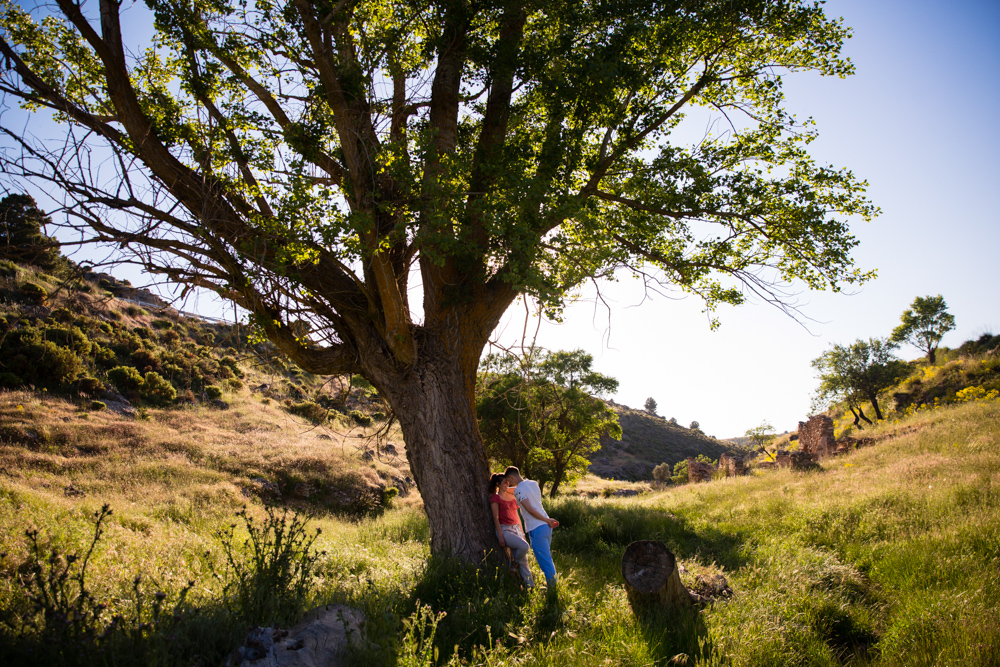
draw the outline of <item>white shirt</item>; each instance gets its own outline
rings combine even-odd
[[[523,503],[527,500],[533,509],[540,514],[548,519],[548,516],[543,507],[541,493],[537,482],[530,480],[522,480],[512,491],[519,506],[524,523],[526,532],[530,532],[536,528],[543,525],[548,525],[543,521],[541,521],[524,509]]]

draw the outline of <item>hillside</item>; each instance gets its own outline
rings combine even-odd
[[[621,441],[604,436],[601,441],[601,447],[590,457],[592,473],[606,478],[635,480],[652,479],[652,470],[657,464],[666,463],[672,468],[674,464],[688,457],[703,455],[716,460],[723,453],[734,450],[731,444],[706,435],[699,430],[686,428],[658,416],[622,405],[614,404],[622,431]]]
[[[339,469],[388,481],[394,473],[391,462],[363,461],[348,439],[328,441],[323,431],[250,394],[233,397],[227,411],[207,406],[148,411],[147,419],[130,420],[109,411],[88,412],[64,397],[0,390],[0,420],[24,435],[0,445],[0,663],[13,664],[219,665],[252,624],[293,623],[307,608],[326,603],[348,603],[367,614],[363,644],[350,656],[351,664],[381,665],[418,664],[413,651],[433,640],[444,664],[457,647],[456,665],[732,665],[996,665],[1000,659],[1000,627],[993,612],[1000,604],[1000,449],[1000,401],[980,400],[928,410],[870,429],[872,446],[822,463],[817,472],[777,471],[670,489],[627,499],[566,497],[546,504],[559,523],[552,549],[563,584],[555,595],[518,590],[507,577],[467,577],[441,563],[428,564],[428,525],[418,504],[399,498],[365,514],[318,512],[307,529],[320,528],[305,592],[286,599],[279,615],[251,615],[227,581],[254,570],[251,545],[227,553],[227,530],[246,540],[245,520],[267,525],[265,481],[279,478],[285,507],[322,511],[323,503],[293,489]],[[79,569],[61,555],[38,565],[29,537],[36,534],[43,554],[83,554],[91,542],[95,514],[105,502],[112,510],[89,564],[86,587],[106,609],[93,621],[102,632],[80,635],[34,630],[26,580],[33,567]],[[693,610],[694,624],[678,624],[671,616],[635,618],[620,581],[621,552],[639,539],[661,540],[677,555],[685,585],[715,601]],[[151,611],[162,598],[177,615],[154,618]],[[113,612],[123,614],[114,631],[105,629]]]

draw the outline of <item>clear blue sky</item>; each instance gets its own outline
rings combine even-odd
[[[883,212],[872,224],[859,223],[854,230],[861,243],[855,254],[861,268],[878,268],[879,277],[852,295],[803,293],[798,297],[809,320],[805,328],[768,305],[754,304],[720,310],[722,329],[710,331],[697,298],[675,301],[657,297],[640,305],[642,290],[630,279],[601,289],[613,310],[594,305],[594,290],[586,290],[561,325],[542,323],[538,343],[552,349],[584,348],[595,356],[595,369],[618,378],[621,386],[615,400],[639,408],[649,395],[657,401],[660,413],[686,424],[697,419],[705,432],[722,438],[737,435],[767,419],[779,431],[792,430],[808,416],[812,391],[817,383],[809,363],[833,344],[889,334],[915,296],[943,294],[958,326],[942,342],[953,347],[984,332],[1000,333],[1000,149],[1000,1],[906,2],[899,0],[832,0],[825,5],[828,16],[842,16],[855,33],[845,48],[858,72],[847,80],[809,76],[785,77],[788,107],[801,117],[814,116],[821,136],[811,147],[818,160],[851,169],[870,183],[869,195]],[[508,342],[521,330],[523,321],[514,316],[497,337]],[[918,350],[902,348],[904,358],[920,357]]]

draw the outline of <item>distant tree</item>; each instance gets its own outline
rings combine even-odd
[[[646,399],[644,404],[644,408],[649,414],[656,415],[657,406],[657,402],[651,397]]]
[[[696,430],[700,429],[700,423],[697,421],[692,421],[690,424],[689,428],[692,430]]]
[[[675,464],[673,470],[673,474],[670,479],[674,484],[686,484],[689,480],[688,467],[686,459],[682,459]]]
[[[867,401],[871,404],[877,419],[881,420],[883,415],[878,403],[878,394],[885,389],[891,387],[909,374],[908,366],[894,356],[895,344],[886,339],[872,338],[866,340],[859,340],[847,347],[838,344],[811,362],[819,374],[820,385],[817,391],[815,404],[845,401],[855,416],[855,424],[860,426],[859,417],[871,423],[861,412],[861,403]]]
[[[672,475],[671,466],[665,462],[654,467],[652,472],[654,480],[665,483],[670,481]]]
[[[52,221],[37,208],[36,202],[31,196],[23,194],[11,194],[0,200],[0,258],[23,264],[30,264],[52,272],[61,262],[62,258],[54,239],[44,235],[41,230]]]
[[[491,356],[484,360],[477,400],[477,413],[480,419],[480,430],[490,458],[500,463],[519,466],[525,475],[539,482],[541,488],[551,482],[549,495],[557,495],[560,485],[584,473],[589,465],[588,456],[600,446],[600,436],[605,433],[619,439],[621,431],[615,411],[598,396],[617,390],[617,380],[591,370],[593,357],[581,350],[548,353],[535,350],[524,358]]]
[[[676,425],[678,424],[678,420],[674,417],[672,417],[668,420],[672,425]]]
[[[928,363],[932,365],[936,363],[936,352],[943,335],[955,328],[955,319],[947,310],[947,306],[942,295],[923,297],[916,297],[910,308],[901,315],[902,323],[894,329],[890,339],[894,343],[907,343],[924,351],[927,355]]]
[[[767,454],[766,445],[775,438],[774,428],[768,421],[764,420],[761,424],[746,431],[744,435],[750,439],[752,449]]]

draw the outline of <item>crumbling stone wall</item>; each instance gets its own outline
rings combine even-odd
[[[689,483],[706,482],[711,481],[712,473],[715,469],[713,465],[698,461],[691,457],[686,458],[688,471]]]
[[[725,471],[725,475],[728,477],[741,476],[747,473],[746,461],[742,458],[727,454],[721,454],[719,461],[719,468]]]
[[[777,450],[775,457],[775,461],[778,467],[791,467],[791,456],[789,452],[785,450]]]
[[[811,416],[807,422],[798,422],[798,432],[800,444],[800,450],[808,453],[817,459],[836,454],[836,444],[834,436],[834,428],[832,419],[825,415]]]

